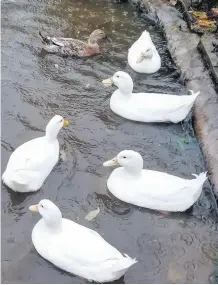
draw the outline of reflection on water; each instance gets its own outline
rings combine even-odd
[[[139,260],[126,274],[122,282],[129,283],[194,283],[211,282],[217,278],[217,242],[216,206],[209,183],[205,184],[204,192],[198,202],[187,213],[175,214],[165,217],[156,212],[125,204],[114,197],[106,190],[106,181],[111,170],[102,167],[102,163],[123,149],[134,149],[142,154],[146,168],[162,171],[188,178],[193,173],[199,173],[204,170],[203,160],[189,120],[179,125],[163,124],[145,124],[130,122],[112,113],[109,107],[109,99],[114,88],[105,89],[101,81],[120,69],[129,73],[134,81],[134,91],[165,92],[182,94],[186,91],[166,49],[166,43],[158,27],[149,19],[127,3],[119,5],[111,1],[93,0],[32,1],[22,0],[10,1],[4,0],[2,6],[2,116],[3,120],[2,149],[2,169],[4,169],[10,154],[18,145],[37,136],[41,136],[49,119],[55,114],[60,114],[70,121],[70,127],[61,131],[59,137],[61,148],[66,154],[65,158],[61,159],[39,192],[23,196],[2,187],[2,277],[4,283],[86,283],[86,281],[59,270],[39,256],[33,248],[31,240],[31,229],[40,217],[28,213],[28,207],[43,198],[49,198],[56,202],[65,216],[96,230],[108,241],[122,251]],[[87,59],[65,58],[54,55],[46,55],[41,52],[42,45],[38,35],[39,29],[55,36],[75,37],[85,40],[95,28],[102,28],[113,39],[112,43],[101,42],[102,55]],[[127,63],[127,50],[146,27],[149,31],[163,61],[161,69],[153,75],[140,75],[131,70]],[[84,220],[88,212],[99,207],[101,213],[91,222]]]

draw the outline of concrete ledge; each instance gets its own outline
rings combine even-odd
[[[215,36],[211,35],[206,35],[202,36],[199,42],[198,47],[199,51],[201,52],[206,64],[208,67],[210,71],[215,84],[218,86],[218,57],[216,53],[212,53],[213,48],[214,48],[212,44],[213,42],[217,44],[218,44],[218,40],[213,37]]]
[[[206,33],[201,37],[199,39],[198,50],[199,50],[207,67],[208,67],[213,80],[214,80],[214,83],[218,85],[218,57],[216,53],[211,52],[214,48],[212,43],[215,42],[214,43],[218,44],[218,40],[216,39],[214,34],[210,33]],[[182,7],[183,14],[185,18],[190,30],[192,30],[191,24],[192,20],[189,15],[188,10],[191,10],[190,4],[190,0],[180,0],[179,3]]]
[[[211,175],[210,180],[213,187],[214,191],[218,196],[218,97],[208,71],[205,68],[197,48],[200,40],[199,36],[190,32],[185,21],[183,19],[183,15],[173,7],[169,5],[169,1],[159,0],[152,0],[148,1],[144,0],[139,0],[140,7],[143,5],[146,10],[156,14],[162,27],[168,42],[168,47],[172,57],[180,70],[182,75],[185,80],[187,88],[196,91],[202,91],[195,104],[194,113],[194,128],[202,150],[209,171]],[[174,28],[178,26],[178,30]]]

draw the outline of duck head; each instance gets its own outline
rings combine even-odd
[[[93,44],[97,43],[99,40],[104,39],[109,39],[106,35],[104,31],[100,29],[97,29],[93,31],[90,36],[88,40],[88,43]]]
[[[111,160],[107,161],[103,163],[103,166],[107,167],[111,166],[120,165],[124,167],[129,173],[135,174],[140,173],[143,168],[143,160],[140,154],[137,152],[130,150],[122,150],[117,156]]]
[[[56,139],[59,132],[62,127],[70,125],[68,121],[63,119],[63,117],[59,115],[55,115],[49,122],[46,127],[46,137],[51,140],[52,139]]]
[[[147,59],[151,59],[153,56],[153,52],[151,47],[147,48],[144,52],[141,52],[141,53],[137,59],[136,62],[138,64],[142,62],[143,62],[143,60]]]
[[[132,94],[133,88],[133,81],[130,75],[125,72],[121,71],[117,71],[113,76],[113,77],[103,80],[102,83],[107,87],[112,85],[113,84],[118,87],[118,88],[122,94],[127,94],[125,95]]]
[[[42,199],[38,204],[30,206],[29,209],[30,211],[35,212],[39,212],[48,227],[49,228],[55,230],[60,229],[62,220],[62,216],[61,212],[57,206],[51,201],[48,199]]]

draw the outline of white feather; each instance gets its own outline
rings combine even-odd
[[[125,153],[125,157],[132,157],[125,166],[124,158],[122,162],[123,167],[119,167],[112,172],[107,182],[108,189],[114,196],[123,201],[129,203],[142,207],[149,208],[155,210],[174,212],[178,211],[181,212],[186,210],[192,206],[197,200],[200,197],[204,183],[207,178],[206,173],[197,174],[195,179],[185,179],[162,172],[143,169],[141,165],[137,170],[134,170],[141,159],[141,155],[135,152],[126,150],[120,153]],[[119,161],[120,154],[117,156]],[[131,165],[131,169],[127,170]]]
[[[32,240],[35,247],[39,254],[44,258],[48,260],[58,267],[66,271],[90,280],[101,282],[109,282],[118,279],[123,276],[130,266],[131,266],[137,261],[131,258],[127,255],[123,255],[115,248],[104,240],[97,232],[78,224],[70,220],[61,218],[61,220],[55,226],[55,220],[53,220],[53,226],[48,227],[47,223],[50,217],[43,218],[34,226],[32,234]],[[44,207],[43,211],[49,211],[49,207],[44,202]],[[53,204],[50,200],[49,202]]]
[[[44,181],[50,173],[58,160],[59,154],[59,143],[57,137],[58,132],[62,128],[64,120],[61,116],[56,115],[52,118],[47,127],[48,128],[48,132],[45,136],[33,139],[25,143],[20,146],[12,153],[10,157],[5,171],[2,176],[2,179],[5,184],[14,191],[21,192],[33,192],[38,190],[42,185]],[[61,123],[61,119],[63,122]]]
[[[140,37],[131,47],[128,52],[128,62],[132,69],[140,73],[145,73],[149,74],[157,72],[160,69],[161,65],[161,59],[157,50],[150,37],[150,36],[149,32],[145,31],[144,31]],[[137,63],[137,60],[141,53],[145,51],[147,48],[151,48],[153,53],[153,54],[152,58],[148,58],[143,60],[141,63]]]
[[[132,93],[133,89],[133,82],[131,77],[127,73],[119,71],[114,74],[113,78],[113,82],[118,88],[112,95],[110,101],[110,107],[113,112],[127,119],[136,121],[147,122],[168,122],[177,123],[185,119],[192,107],[196,99],[200,92],[194,93],[191,95],[176,95],[153,93]]]

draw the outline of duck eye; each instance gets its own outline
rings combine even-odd
[[[119,78],[119,75],[117,75],[117,78]]]
[[[61,119],[60,122],[63,122],[63,119]]]
[[[41,203],[41,207],[44,208],[44,207]]]
[[[126,156],[123,156],[124,159],[126,159]]]

